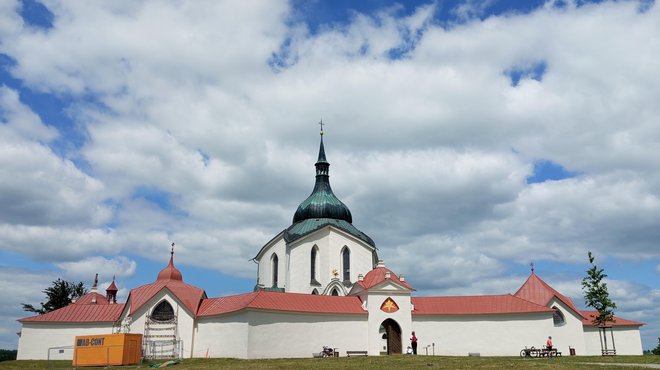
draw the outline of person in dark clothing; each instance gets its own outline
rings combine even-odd
[[[417,338],[414,331],[412,331],[412,334],[410,339],[413,352],[414,355],[417,355]]]

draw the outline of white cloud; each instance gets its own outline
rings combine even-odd
[[[56,266],[64,271],[67,276],[76,279],[81,279],[86,282],[89,281],[98,273],[100,279],[104,279],[109,282],[113,276],[122,277],[130,277],[135,273],[137,265],[135,261],[131,260],[126,257],[122,256],[115,257],[110,259],[98,256],[94,256],[77,261],[63,262],[55,263]],[[85,285],[91,286],[91,282]]]
[[[0,334],[0,348],[11,349],[17,347],[17,339],[16,332],[20,332],[20,325],[16,320],[23,317],[33,316],[34,314],[22,310],[22,303],[30,304],[39,307],[39,303],[45,301],[45,294],[41,292],[52,283],[51,282],[57,279],[48,271],[33,272],[24,270],[23,269],[0,266],[0,289],[3,293],[3,298],[0,302],[0,325],[5,331]]]
[[[17,92],[5,86],[0,86],[0,122],[3,124],[0,127],[0,135],[3,144],[16,141],[35,141],[48,142],[54,139],[58,136],[57,130],[42,123],[40,118],[27,107],[21,103]]]

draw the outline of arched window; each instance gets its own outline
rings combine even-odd
[[[342,249],[342,271],[343,281],[346,282],[350,281],[350,251],[347,246]]]
[[[151,319],[155,321],[169,321],[174,319],[174,311],[172,307],[168,301],[163,300],[154,308],[151,315]]]
[[[553,317],[554,326],[560,326],[564,325],[565,321],[564,315],[562,313],[557,307],[553,307],[554,310]]]
[[[318,284],[317,273],[317,266],[318,252],[318,248],[316,245],[312,247],[310,255],[310,283],[313,284]]]
[[[335,288],[334,288],[331,293],[332,296],[339,296],[339,293],[337,289]]]
[[[272,261],[271,266],[272,264],[272,286],[274,287],[278,287],[278,256],[274,253],[271,259]]]

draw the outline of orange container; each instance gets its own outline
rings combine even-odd
[[[73,366],[117,366],[138,364],[140,361],[142,342],[142,334],[104,334],[98,335],[75,336]]]

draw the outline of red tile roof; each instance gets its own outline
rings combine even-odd
[[[551,287],[536,275],[533,272],[521,287],[514,295],[514,296],[540,305],[547,306],[554,296],[574,311],[579,316],[583,317],[580,310],[575,305],[571,299],[561,294]]]
[[[196,314],[202,299],[206,298],[205,292],[201,289],[177,280],[157,280],[156,282],[144,285],[131,290],[128,297],[127,302],[130,302],[130,315],[132,315],[152,298],[164,289],[168,289],[174,296],[182,302],[192,315]]]
[[[362,308],[360,299],[355,296],[333,296],[292,293],[271,292],[267,291],[260,291],[256,292],[218,298],[206,299],[202,302],[197,316],[209,316],[223,314],[249,308],[252,309],[299,312],[346,314],[368,314]]]
[[[607,326],[640,326],[645,325],[645,323],[639,322],[634,321],[620,318],[615,316],[615,322],[608,323]],[[591,322],[598,315],[598,311],[593,311],[581,311],[582,315],[585,318],[582,320],[583,326],[597,326]]]
[[[432,297],[413,297],[412,302],[414,306],[413,314],[424,315],[464,315],[526,313],[533,312],[553,312],[553,309],[540,305],[515,297],[510,294],[504,295],[468,296]]]
[[[77,304],[77,303],[40,315],[21,319],[17,321],[24,323],[27,322],[48,322],[71,323],[102,322],[113,322],[118,320],[124,308],[125,304]]]
[[[390,276],[389,279],[411,290],[415,290],[407,282],[401,281],[397,275],[386,267],[377,267],[365,274],[363,281],[359,281],[354,284],[362,286],[364,289],[368,289],[381,283],[387,280],[385,274],[389,272]]]

